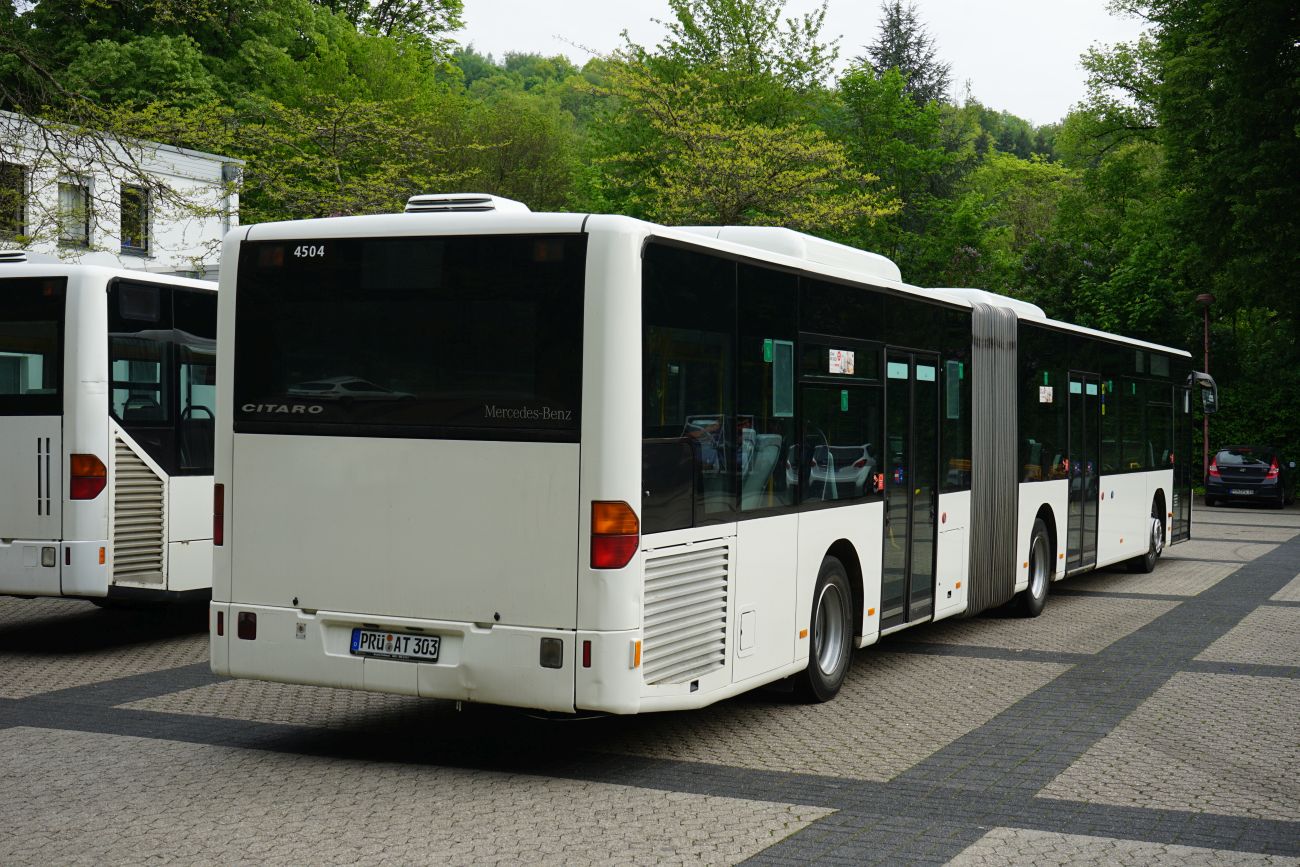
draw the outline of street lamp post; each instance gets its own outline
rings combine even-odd
[[[1203,317],[1203,372],[1209,374],[1209,309],[1216,299],[1214,295],[1209,293],[1201,293],[1196,298],[1196,303],[1202,307]],[[1202,478],[1203,482],[1208,476],[1209,459],[1208,454],[1208,414],[1203,414],[1203,459]]]

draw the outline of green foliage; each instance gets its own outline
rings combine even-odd
[[[663,23],[669,34],[659,48],[659,55],[691,68],[717,70],[730,76],[734,82],[771,82],[781,89],[806,92],[820,88],[829,76],[839,51],[834,44],[820,41],[827,3],[801,17],[783,19],[785,0],[667,0],[673,17]]]
[[[1177,346],[1200,346],[1199,292],[1214,292],[1210,339],[1225,410],[1212,422],[1215,440],[1267,437],[1298,448],[1297,387],[1275,374],[1300,362],[1297,202],[1300,194],[1300,54],[1295,3],[1284,0],[1118,0],[1117,7],[1151,23],[1139,40],[1086,53],[1089,95],[1062,123],[1040,127],[967,97],[959,107],[946,101],[949,71],[911,4],[887,0],[878,37],[835,85],[828,81],[839,47],[822,35],[826,5],[789,16],[783,0],[668,0],[664,40],[652,49],[633,44],[577,68],[566,58],[509,52],[499,61],[449,43],[463,11],[462,0],[41,0],[27,5],[0,0],[0,107],[60,122],[92,150],[105,134],[156,140],[246,159],[241,201],[244,221],[396,210],[410,193],[452,188],[484,190],[545,208],[625,213],[670,223],[766,223],[792,226],[886,254],[920,285],[976,285],[1032,300],[1059,318]]]
[[[603,101],[592,121],[576,200],[592,210],[612,210],[673,224],[772,224],[794,227],[825,235],[842,234],[892,211],[892,203],[873,189],[874,177],[853,168],[843,146],[815,124],[821,109],[833,100],[817,86],[835,52],[819,40],[824,9],[781,26],[782,0],[669,0],[676,19],[668,24],[668,36],[655,52],[630,43],[600,70],[601,84],[588,88]]]
[[[600,191],[607,200],[621,200],[629,206],[626,210],[667,224],[777,224],[819,232],[845,231],[857,221],[872,221],[890,210],[890,206],[867,188],[873,178],[851,171],[844,149],[816,128],[795,124],[767,125],[747,119],[746,105],[734,103],[712,79],[711,69],[701,74],[685,73],[670,82],[655,75],[652,66],[632,60],[611,70],[609,93],[617,98],[640,140],[638,148],[604,153],[599,164],[607,179]]]
[[[859,65],[869,65],[877,74],[896,69],[902,76],[905,91],[912,100],[921,105],[945,100],[950,82],[950,64],[939,61],[937,46],[918,16],[915,4],[909,2],[906,6],[899,0],[884,0],[881,5],[882,16],[876,41],[868,46],[866,58],[858,60]]]

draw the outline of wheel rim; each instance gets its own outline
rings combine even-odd
[[[827,583],[818,598],[815,619],[814,652],[819,669],[826,675],[832,675],[838,670],[844,653],[844,643],[845,631],[843,614],[845,610],[844,601],[837,585]]]
[[[1046,540],[1042,535],[1033,538],[1030,560],[1030,593],[1036,600],[1045,596],[1048,579],[1048,556]]]
[[[1164,541],[1163,522],[1157,517],[1153,515],[1151,525],[1151,548],[1155,557],[1159,557],[1163,551]]]

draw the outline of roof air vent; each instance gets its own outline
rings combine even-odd
[[[23,250],[0,250],[0,264],[9,263],[26,263],[28,259],[27,251]]]
[[[405,213],[472,212],[489,212],[493,211],[512,212],[530,212],[529,208],[521,202],[488,194],[474,193],[453,193],[451,194],[428,194],[412,196],[408,201],[405,209]]]

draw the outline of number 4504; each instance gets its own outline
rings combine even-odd
[[[316,258],[325,256],[326,249],[324,245],[298,245],[294,251],[294,256],[298,258]]]

